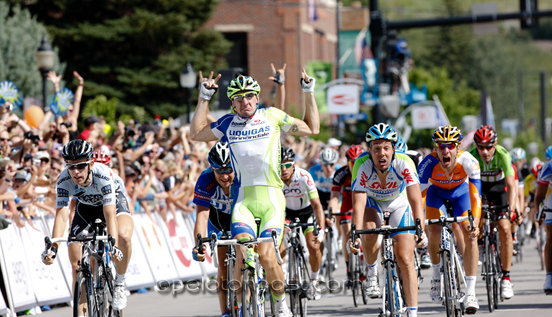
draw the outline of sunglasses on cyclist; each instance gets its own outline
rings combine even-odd
[[[485,149],[489,150],[493,148],[496,145],[492,144],[490,145],[476,144],[476,146],[477,148],[482,150]]]
[[[328,166],[332,167],[336,164],[334,163],[328,163],[326,164],[321,164],[324,166]]]
[[[245,98],[244,97],[248,100],[251,100],[255,95],[256,97],[256,93],[245,93],[247,94],[242,94],[236,95],[232,97],[232,100],[241,101]]]
[[[76,164],[71,164],[67,163],[67,169],[70,170],[75,170],[75,169],[80,171],[85,169],[91,161],[89,161],[85,162]]]
[[[281,168],[291,168],[293,165],[293,163],[283,163],[282,165],[281,163]]]
[[[451,143],[437,143],[437,147],[438,146],[440,150],[444,150],[447,149],[452,150],[456,148],[457,146],[457,144],[453,142],[449,142]]]
[[[216,168],[214,169],[217,174],[231,174],[233,172],[233,168],[231,167],[222,167],[220,168]]]

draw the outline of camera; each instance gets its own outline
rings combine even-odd
[[[59,125],[62,125],[68,128],[71,128],[72,127],[72,123],[70,122],[63,122]]]
[[[36,135],[35,135],[30,131],[29,131],[24,134],[25,139],[29,139],[30,140],[34,143],[36,144],[40,141],[40,137]]]

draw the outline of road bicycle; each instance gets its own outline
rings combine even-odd
[[[421,230],[420,219],[416,219],[416,226],[392,227],[388,225],[390,214],[387,210],[383,214],[383,222],[381,228],[356,230],[356,224],[352,224],[351,233],[351,241],[355,241],[362,234],[379,234],[383,235],[381,251],[382,255],[383,276],[384,276],[382,303],[379,316],[384,317],[406,316],[407,303],[405,301],[404,292],[398,270],[398,265],[395,259],[391,234],[403,231],[415,230],[418,237],[421,237]]]
[[[239,309],[237,301],[236,292],[238,282],[234,280],[234,269],[236,262],[236,250],[234,245],[227,245],[226,258],[224,259],[227,269],[227,276],[226,285],[222,285],[222,287],[226,287],[227,294],[226,303],[226,307],[230,312],[231,317],[239,317]],[[197,249],[200,254],[203,254],[203,248],[200,246],[207,242],[213,247],[212,252],[217,253],[216,249],[213,244],[213,236],[204,238],[201,238],[201,234],[198,234],[197,238]],[[215,239],[225,241],[231,239],[231,233],[228,232],[219,236],[215,234]],[[217,269],[220,264],[216,260],[214,264]],[[222,245],[217,244],[217,247]]]
[[[326,231],[323,258],[322,265],[323,271],[323,275],[325,279],[325,283],[327,288],[329,289],[330,293],[337,291],[340,287],[335,287],[338,283],[334,279],[334,272],[336,271],[338,260],[338,246],[335,239],[335,234],[333,228],[329,226],[326,226],[325,231]],[[332,217],[349,215],[353,214],[351,212],[343,213],[333,213],[331,207],[325,214],[326,220]]]
[[[485,281],[486,286],[489,312],[493,312],[493,310],[498,308],[498,299],[503,300],[500,290],[500,284],[502,275],[500,251],[500,244],[499,235],[496,223],[495,209],[509,208],[509,205],[497,206],[482,204],[482,211],[485,221],[483,228],[482,238],[483,242],[483,262],[482,275]]]
[[[360,297],[362,297],[363,303],[367,304],[368,300],[368,296],[364,284],[366,278],[367,268],[363,259],[362,250],[356,253],[349,253],[349,267],[348,269],[352,276],[352,280],[350,281],[350,285],[352,293],[354,305],[356,308],[360,304]]]
[[[241,241],[238,239],[219,240],[214,232],[210,238],[202,238],[198,233],[198,246],[210,241],[212,257],[217,268],[219,264],[218,254],[214,251],[220,246],[232,246],[234,249],[234,262],[236,253],[235,245],[247,247],[246,255],[251,253],[252,262],[244,260],[244,268],[242,268],[243,274],[241,286],[242,298],[242,317],[265,317],[265,300],[267,296],[270,298],[272,317],[276,314],[273,300],[270,295],[269,287],[266,281],[266,277],[265,272],[260,263],[258,254],[254,249],[254,245],[261,243],[273,243],[277,260],[280,265],[284,262],[279,254],[278,243],[278,236],[277,231],[272,231],[271,237],[267,237],[252,239]],[[236,299],[235,293],[236,288],[232,286],[234,280],[229,280],[228,294],[231,302]],[[239,311],[237,310],[233,312],[240,317]],[[198,251],[203,249],[198,247]],[[230,266],[228,270],[230,273]]]
[[[426,219],[426,225],[438,224],[442,226],[440,248],[439,252],[441,261],[440,268],[443,279],[444,296],[440,297],[444,302],[447,316],[459,317],[464,315],[465,309],[463,300],[465,293],[461,287],[466,287],[465,273],[456,249],[453,233],[450,224],[455,222],[460,223],[468,220],[473,231],[473,215],[471,210],[468,210],[468,216],[458,217],[448,217],[442,216],[437,219]]]
[[[111,235],[107,235],[105,224],[101,219],[96,219],[94,223],[94,231],[89,234],[90,224],[77,236],[68,238],[55,238],[45,237],[45,253],[49,252],[53,243],[62,242],[78,242],[82,244],[81,252],[82,256],[78,263],[79,267],[74,289],[73,312],[73,317],[79,317],[79,304],[86,304],[85,310],[87,317],[121,317],[123,312],[113,309],[115,267],[108,253],[112,252],[115,244],[115,239]]]
[[[547,238],[546,233],[546,226],[544,221],[542,220],[546,212],[552,212],[552,209],[547,208],[543,205],[542,205],[536,215],[535,218],[539,224],[539,228],[536,235],[537,245],[537,249],[541,265],[541,270],[545,270],[546,263],[545,262],[545,247]]]
[[[294,222],[285,225],[291,230],[288,233],[288,246],[289,262],[288,267],[289,275],[286,288],[290,296],[290,305],[293,316],[307,317],[307,300],[308,302],[307,290],[311,287],[310,282],[310,273],[305,256],[307,250],[300,237],[303,233],[303,228],[314,226],[314,236],[317,236],[319,229],[315,218],[314,223],[301,223],[298,217]]]

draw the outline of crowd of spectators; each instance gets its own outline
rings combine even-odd
[[[84,79],[75,71],[74,76],[79,82],[73,102],[64,116],[55,119],[51,112],[47,112],[39,126],[33,129],[22,117],[12,112],[9,102],[1,105],[0,116],[0,216],[6,225],[5,220],[19,226],[32,225],[31,219],[40,213],[54,215],[56,195],[55,187],[57,178],[65,166],[60,153],[63,145],[74,139],[84,139],[91,143],[96,151],[100,151],[110,156],[109,163],[114,172],[122,177],[131,200],[129,206],[133,212],[146,212],[153,221],[153,213],[158,213],[166,222],[168,213],[176,213],[178,209],[188,213],[194,213],[193,199],[195,183],[202,171],[208,167],[207,154],[214,144],[192,141],[189,136],[189,125],[176,127],[173,119],[163,120],[159,118],[150,123],[142,123],[132,120],[126,123],[119,121],[116,128],[109,134],[105,133],[106,120],[102,117],[92,116],[81,119],[85,130],[79,131],[79,117],[81,97],[85,84]],[[346,164],[345,152],[348,147],[342,146],[341,141],[331,138],[327,144],[304,137],[297,139],[290,135],[282,133],[282,144],[293,148],[297,154],[299,166],[307,169],[318,162],[319,153],[325,146],[330,146],[340,151],[340,164]],[[51,71],[48,77],[58,91],[61,78]]]

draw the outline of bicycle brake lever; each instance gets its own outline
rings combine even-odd
[[[468,219],[470,224],[470,228],[472,232],[476,229],[474,227],[473,225],[474,219],[473,214],[471,209],[468,209]]]
[[[422,241],[422,237],[421,222],[420,218],[416,218],[416,234],[418,238],[416,243],[420,243]]]
[[[199,232],[197,235],[197,245],[196,245],[198,252],[198,254],[204,254],[201,241],[202,237],[201,239],[201,235]]]

